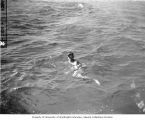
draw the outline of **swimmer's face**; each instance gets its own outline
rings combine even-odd
[[[71,51],[68,55],[68,57],[71,61],[72,60],[74,59],[74,55]]]

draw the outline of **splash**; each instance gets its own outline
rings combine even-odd
[[[100,80],[94,79],[92,80],[96,81],[94,82],[100,86],[102,84],[98,81]]]

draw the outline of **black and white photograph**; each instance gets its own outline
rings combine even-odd
[[[17,114],[22,115],[26,114],[41,115],[41,114],[48,115],[66,115],[80,114],[84,115],[131,115],[145,115],[145,0],[1,0],[1,39],[0,43],[1,61],[0,100],[0,114]]]

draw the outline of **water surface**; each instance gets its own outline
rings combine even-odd
[[[2,50],[1,63],[2,61],[1,72],[1,113],[21,113],[62,114],[142,114],[145,106],[141,107],[137,106],[141,101],[145,102],[145,21],[145,2],[106,2],[82,3],[84,7],[80,8],[77,3],[72,2],[66,3],[68,2],[53,2],[29,0],[15,0],[11,1],[8,1],[8,48]],[[86,64],[87,66],[85,73],[93,78],[97,79],[101,82],[101,86],[99,86],[92,81],[85,81],[81,79],[73,78],[71,74],[66,75],[65,72],[69,70],[66,64],[68,51],[73,51],[77,59],[81,62]]]

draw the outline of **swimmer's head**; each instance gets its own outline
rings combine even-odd
[[[74,61],[74,53],[73,52],[69,52],[68,57],[70,60],[70,61]]]

